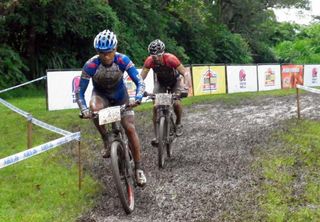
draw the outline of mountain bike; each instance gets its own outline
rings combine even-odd
[[[156,108],[157,119],[156,120],[157,133],[156,137],[158,142],[157,146],[158,150],[158,167],[163,169],[165,161],[165,149],[168,158],[172,157],[173,152],[172,147],[173,141],[177,138],[176,131],[176,126],[173,115],[173,107],[174,101],[179,100],[179,99],[187,96],[187,93],[175,94],[170,93],[169,88],[166,93],[158,93],[154,94],[150,93],[145,93],[145,96],[147,96],[154,101],[154,104]]]
[[[121,124],[120,125],[121,118],[121,114],[128,108],[135,105],[123,105],[121,106],[114,106],[106,108],[101,110],[97,113],[92,113],[92,118],[99,118],[99,125],[105,125],[110,128],[110,124],[112,130],[108,130],[108,140],[110,144],[111,150],[111,165],[112,173],[121,203],[126,213],[129,214],[134,210],[135,204],[134,189],[137,185],[134,173],[135,166],[133,156],[131,151],[129,147],[128,140]]]

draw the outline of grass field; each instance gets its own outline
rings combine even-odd
[[[307,222],[320,221],[320,134],[320,122],[305,120],[301,121],[288,123],[287,131],[274,134],[273,139],[277,145],[270,146],[267,152],[260,153],[260,161],[255,164],[261,164],[261,175],[264,179],[260,188],[262,195],[259,201],[263,210],[260,217],[265,221],[290,221],[294,222],[299,221]]]
[[[83,180],[83,186],[81,191],[78,190],[78,175],[76,159],[68,156],[61,156],[59,150],[64,149],[69,149],[75,152],[76,144],[70,143],[0,170],[0,221],[12,222],[29,221],[37,222],[44,221],[75,221],[77,217],[94,205],[94,197],[100,193],[102,185],[86,174]],[[304,120],[288,124],[289,131],[275,132],[274,140],[278,141],[281,147],[269,147],[273,152],[262,152],[258,154],[259,163],[255,163],[255,167],[264,179],[259,188],[262,194],[259,201],[262,211],[259,216],[260,221],[320,221],[320,159],[320,137],[318,133],[320,129],[320,122]],[[84,127],[89,122],[81,121],[78,117],[78,110],[47,111],[44,92],[40,90],[19,90],[0,95],[7,101],[19,108],[32,114],[35,118],[55,126],[69,131],[76,132],[80,126]],[[0,105],[0,115],[2,116],[0,126],[0,158],[25,150],[27,145],[26,120],[3,105]],[[214,101],[220,101],[226,103],[235,104],[243,99],[257,98],[262,95],[279,96],[294,94],[295,90],[277,91],[258,93],[246,93],[226,95],[214,95],[188,98],[183,101],[185,106],[197,103],[208,103]],[[34,125],[33,130],[33,147],[60,137],[62,137]],[[151,103],[139,106],[136,110],[150,110]]]

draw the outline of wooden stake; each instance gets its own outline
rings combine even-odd
[[[298,119],[300,119],[300,103],[299,92],[299,88],[296,88],[296,92],[297,106],[297,111]]]
[[[32,147],[32,115],[29,114],[27,118],[27,149],[33,148]]]
[[[77,142],[78,146],[78,165],[79,181],[78,186],[79,188],[79,192],[81,189],[82,177],[82,173],[81,158],[81,138],[80,136],[78,143]]]

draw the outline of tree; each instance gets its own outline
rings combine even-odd
[[[278,44],[274,49],[275,52],[281,61],[290,63],[307,64],[320,64],[320,24],[315,24],[301,30],[301,32],[297,34],[295,39],[291,41],[284,41]]]
[[[269,46],[270,43],[267,37],[273,35],[274,27],[278,26],[272,8],[275,7],[290,7],[309,8],[309,0],[247,0],[243,1],[233,0],[217,0],[213,9],[214,14],[218,15],[216,20],[224,24],[234,33],[239,33],[248,43],[252,51],[252,53],[255,62],[272,62],[276,60]]]
[[[92,48],[92,41],[98,30],[102,30],[108,27],[116,30],[119,26],[119,22],[115,14],[105,1],[99,0],[71,0],[67,1],[59,0],[20,0],[15,6],[12,11],[5,15],[3,23],[4,29],[0,38],[23,57],[30,70],[27,74],[28,79],[33,79],[41,75],[49,68],[77,68],[81,66],[85,57],[91,56],[94,52]]]

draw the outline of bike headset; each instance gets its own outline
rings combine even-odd
[[[99,52],[110,52],[114,50],[116,48],[117,44],[117,40],[116,36],[112,31],[108,30],[104,30],[98,34],[95,38],[93,44],[94,48]]]
[[[157,39],[153,41],[149,44],[148,49],[148,51],[150,55],[161,55],[163,54],[165,49],[165,45],[161,40]]]

